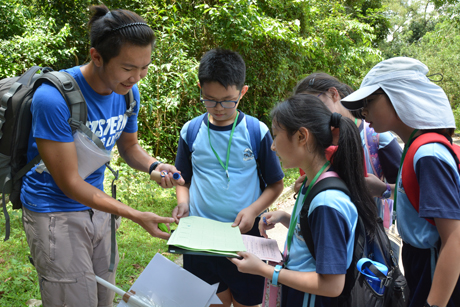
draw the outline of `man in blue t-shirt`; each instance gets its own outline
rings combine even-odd
[[[150,212],[140,212],[103,193],[104,165],[84,179],[80,175],[74,136],[68,121],[70,113],[65,101],[56,88],[46,83],[36,89],[31,106],[32,126],[29,142],[28,161],[40,154],[42,161],[24,176],[21,197],[25,232],[39,280],[43,306],[112,306],[114,293],[96,283],[95,275],[114,283],[118,257],[117,251],[112,252],[111,231],[111,214],[128,218],[142,226],[153,236],[167,239],[170,235],[159,230],[158,223],[174,223],[174,218],[160,217]],[[178,171],[174,166],[160,163],[140,147],[137,138],[137,115],[140,98],[136,83],[146,76],[151,59],[151,53],[155,38],[152,30],[141,17],[132,12],[124,10],[109,11],[105,6],[92,7],[93,15],[90,21],[91,35],[90,64],[66,70],[77,82],[85,98],[88,110],[87,126],[110,151],[116,143],[120,154],[130,166],[138,170],[151,173],[153,169],[172,173]],[[135,115],[129,116],[125,113],[127,108],[124,95],[132,90],[136,105],[134,109]],[[183,179],[175,181],[169,173],[159,184],[165,188],[184,183]],[[93,159],[90,153],[84,159]],[[114,267],[112,271],[108,270],[110,265]]]
[[[186,123],[181,131],[175,166],[180,169],[186,184],[177,187],[178,206],[173,210],[173,217],[177,220],[188,215],[203,217],[224,222],[233,222],[234,227],[239,226],[241,233],[260,236],[258,229],[258,217],[282,193],[284,176],[277,156],[271,150],[272,138],[266,125],[258,121],[257,127],[260,131],[258,158],[259,167],[255,158],[255,149],[251,145],[251,137],[248,125],[250,118],[237,109],[240,100],[248,90],[248,86],[244,85],[246,68],[244,61],[238,53],[221,49],[213,49],[205,54],[200,62],[198,79],[201,92],[201,100],[208,111],[201,122],[198,133],[192,144],[187,144],[190,121]],[[224,306],[255,306],[262,302],[264,281],[262,277],[238,272],[238,268],[224,257],[213,257],[184,255],[184,268],[211,284],[219,282],[218,295]],[[258,173],[258,167],[267,186],[262,193]]]

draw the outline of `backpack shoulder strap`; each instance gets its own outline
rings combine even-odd
[[[52,71],[44,74],[40,78],[35,84],[36,87],[45,81],[52,83],[59,91],[65,100],[69,108],[71,115],[68,121],[73,131],[78,129],[85,133],[100,149],[105,149],[105,147],[101,140],[86,126],[87,116],[87,108],[86,101],[78,85],[78,84],[72,76],[66,72],[60,72]]]
[[[249,115],[245,114],[247,127],[250,137],[250,141],[254,156],[254,157],[257,161],[260,148],[260,143],[261,137],[259,120],[256,118]]]
[[[124,95],[126,103],[126,107],[127,107],[125,114],[129,117],[133,115],[134,115],[134,109],[136,105],[136,101],[134,99],[133,92],[131,88],[128,93]]]
[[[189,124],[187,129],[187,133],[186,140],[188,146],[191,154],[191,152],[193,147],[193,144],[196,138],[200,128],[202,122],[204,118],[207,113],[205,113],[201,115],[192,119]]]
[[[414,157],[418,149],[423,145],[430,143],[441,143],[450,151],[456,162],[458,167],[460,168],[458,156],[460,153],[460,147],[454,145],[444,136],[437,133],[432,132],[428,133],[425,133],[416,138],[410,146],[405,156],[401,173],[401,179],[404,187],[411,187],[404,190],[410,202],[417,212],[419,212],[419,206],[420,188],[413,165],[414,161]],[[430,224],[435,225],[434,221],[433,219],[425,218]]]
[[[312,188],[308,194],[305,200],[302,208],[300,214],[300,220],[299,218],[302,234],[306,244],[310,251],[314,259],[316,259],[313,239],[310,226],[308,220],[308,214],[311,203],[315,196],[321,192],[326,190],[333,189],[339,190],[343,192],[348,195],[351,195],[346,185],[343,180],[338,177],[327,177],[316,183]]]

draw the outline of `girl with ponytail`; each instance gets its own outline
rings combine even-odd
[[[259,227],[261,234],[266,237],[266,230],[273,228],[275,224],[280,223],[289,228],[285,251],[285,265],[283,269],[275,271],[273,267],[263,262],[251,253],[240,252],[241,259],[231,259],[241,272],[259,275],[282,284],[282,306],[329,306],[331,297],[338,297],[344,289],[346,271],[351,263],[354,245],[355,231],[359,215],[362,219],[366,229],[372,237],[377,224],[377,215],[372,196],[368,193],[363,175],[363,152],[358,129],[352,120],[330,111],[319,98],[308,94],[297,94],[278,104],[271,112],[273,137],[272,151],[276,151],[285,168],[302,168],[310,180],[303,183],[291,216],[283,211],[268,212],[263,215]],[[309,250],[302,235],[299,217],[304,202],[311,188],[322,174],[333,171],[343,180],[350,192],[350,196],[339,190],[331,189],[318,193],[311,202],[308,218],[315,247],[314,256]],[[330,163],[325,156],[325,149],[332,145],[339,145],[333,156]]]

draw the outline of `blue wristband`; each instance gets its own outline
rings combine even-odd
[[[283,267],[280,265],[276,265],[274,269],[273,275],[272,278],[272,285],[274,286],[278,286],[278,277],[280,272]]]

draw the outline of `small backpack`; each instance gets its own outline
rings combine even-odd
[[[77,83],[71,75],[65,72],[57,72],[48,67],[44,68],[34,66],[19,77],[7,78],[0,80],[0,190],[2,194],[3,210],[5,217],[5,224],[6,228],[5,241],[9,239],[10,231],[10,221],[6,206],[8,194],[14,210],[22,208],[20,197],[23,176],[37,164],[41,159],[39,155],[27,163],[27,154],[29,135],[31,130],[32,116],[30,108],[35,90],[44,82],[49,82],[58,89],[68,105],[71,115],[68,121],[73,131],[77,129],[81,130],[101,148],[105,149],[104,145],[96,135],[85,125],[87,120],[87,108],[85,99]],[[128,116],[133,115],[133,109],[136,104],[131,90],[125,96]]]
[[[460,169],[460,162],[458,157],[460,156],[460,146],[453,144],[451,138],[449,141],[446,136],[433,132],[431,132],[422,134],[415,139],[408,149],[405,156],[401,173],[401,180],[403,187],[411,187],[404,190],[410,202],[417,212],[419,212],[419,206],[420,188],[413,165],[415,153],[423,145],[430,143],[441,143],[449,150],[456,162],[458,169]],[[429,223],[435,226],[434,219],[426,218]]]
[[[259,181],[260,179],[260,185],[261,191],[264,191],[266,184],[264,179],[260,170],[259,159],[260,142],[261,138],[259,120],[256,118],[246,114],[245,115],[248,130],[250,137],[250,142],[251,146],[257,166]],[[201,126],[201,124],[204,118],[208,113],[205,113],[201,115],[192,119],[189,124],[187,131],[186,141],[190,151],[190,155],[193,145]]]
[[[356,228],[353,255],[352,261],[346,273],[345,280],[345,285],[342,293],[336,298],[331,298],[330,306],[339,307],[374,306],[375,307],[404,307],[408,305],[409,295],[409,289],[405,278],[399,268],[388,238],[385,231],[380,217],[374,238],[372,239],[368,237],[362,220],[358,215],[358,223]],[[315,249],[312,235],[308,220],[308,213],[311,202],[316,195],[325,190],[332,189],[340,190],[349,195],[351,195],[345,183],[339,177],[327,177],[316,183],[309,193],[306,198],[300,214],[300,227],[306,244],[315,259]],[[386,265],[388,269],[387,276],[378,276],[385,287],[383,294],[379,294],[373,289],[364,276],[357,270],[357,263],[362,258],[367,258],[377,261]]]
[[[379,178],[382,181],[386,182],[382,167],[379,158],[378,154],[379,144],[379,140],[380,134],[375,132],[373,128],[369,127],[369,123],[363,121],[363,129],[364,139],[367,150],[371,163],[371,167],[375,176]],[[383,220],[385,229],[386,227],[388,230],[393,223],[393,200],[390,198],[386,199],[381,199],[381,203],[382,207],[379,215],[383,214]]]

